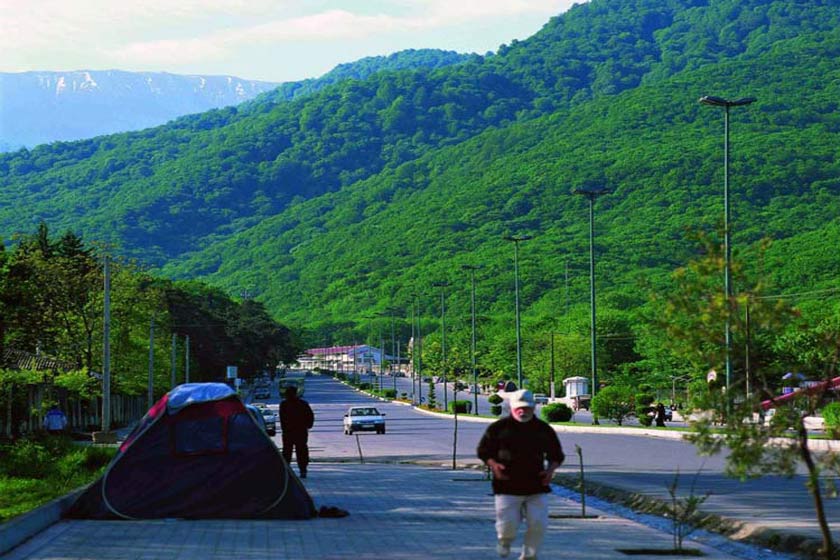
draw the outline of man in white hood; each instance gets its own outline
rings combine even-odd
[[[562,463],[565,458],[557,435],[549,425],[535,416],[535,403],[533,394],[528,390],[518,390],[509,395],[511,415],[495,422],[488,427],[478,446],[478,456],[493,472],[492,488],[495,496],[497,551],[501,557],[507,557],[524,513],[526,528],[520,560],[535,560],[548,524],[548,504],[547,497],[554,472]]]

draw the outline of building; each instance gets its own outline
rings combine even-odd
[[[341,372],[361,372],[382,373],[382,361],[393,363],[393,357],[384,354],[382,350],[368,345],[354,345],[350,346],[338,346],[307,349],[304,354],[298,357],[298,363],[302,369],[313,369],[317,368]]]

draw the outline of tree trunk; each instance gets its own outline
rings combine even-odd
[[[812,495],[819,525],[823,541],[823,546],[821,552],[826,560],[834,560],[835,556],[834,545],[830,529],[827,520],[821,493],[819,477],[819,471],[813,459],[808,443],[808,436],[807,431],[804,425],[804,418],[802,418],[797,426],[798,434],[798,442],[800,455],[808,470],[808,481],[807,486]]]

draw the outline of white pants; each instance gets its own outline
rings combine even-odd
[[[519,526],[524,517],[526,527],[521,558],[535,558],[543,540],[548,524],[548,493],[521,496],[501,494],[495,495],[496,524],[497,537],[501,542],[510,543],[515,539]]]

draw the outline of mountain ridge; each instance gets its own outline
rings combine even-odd
[[[325,328],[381,309],[383,296],[405,298],[425,280],[446,276],[471,257],[483,259],[492,275],[481,295],[500,323],[506,319],[508,247],[499,241],[506,232],[533,231],[579,261],[586,250],[584,201],[569,195],[572,186],[590,183],[612,186],[614,194],[599,201],[599,245],[615,265],[614,278],[619,284],[599,293],[618,308],[641,304],[637,280],[646,276],[662,284],[668,271],[693,254],[681,233],[686,226],[715,229],[719,204],[721,115],[696,103],[700,95],[758,95],[760,103],[733,113],[735,128],[733,170],[743,201],[736,208],[735,243],[748,255],[765,229],[781,240],[797,237],[788,221],[810,212],[829,224],[835,207],[822,193],[835,193],[837,114],[838,1],[633,0],[619,3],[593,0],[553,19],[531,38],[505,45],[494,56],[472,57],[450,66],[375,73],[361,80],[342,80],[297,99],[256,103],[184,117],[157,129],[0,157],[6,210],[0,210],[0,223],[6,234],[27,223],[16,209],[30,203],[32,219],[48,217],[54,229],[73,225],[88,236],[108,234],[126,253],[177,277],[202,276],[236,294],[244,289],[270,304],[271,311],[300,323],[312,322],[312,309],[320,309],[318,321]],[[523,256],[523,302],[545,323],[547,310],[561,301],[562,261],[536,240],[527,244],[540,258]],[[587,280],[578,269],[570,283],[578,307]],[[823,224],[813,223],[804,228],[813,233]]]

